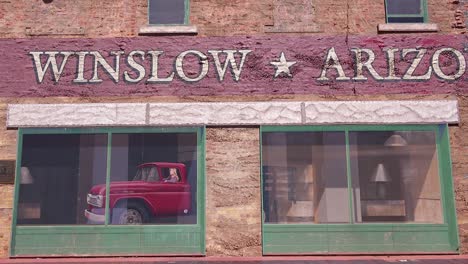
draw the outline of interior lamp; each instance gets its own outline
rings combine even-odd
[[[400,135],[398,134],[394,134],[391,136],[385,141],[384,146],[395,147],[399,147],[406,146],[408,145],[407,141]]]
[[[34,179],[33,178],[28,167],[21,167],[21,169],[20,174],[21,172],[20,184],[32,184],[34,183]]]
[[[371,177],[370,182],[376,183],[376,192],[377,198],[381,199],[385,199],[387,196],[387,182],[391,182],[391,178],[389,176],[385,168],[383,163],[379,163],[373,173]]]

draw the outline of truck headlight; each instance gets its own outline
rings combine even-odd
[[[94,206],[98,207],[102,207],[104,203],[104,197],[102,195],[98,195],[88,194],[87,197],[87,203]]]

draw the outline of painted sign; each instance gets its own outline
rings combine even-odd
[[[351,37],[226,37],[221,38],[183,37],[148,37],[105,39],[37,39],[1,40],[0,45],[2,62],[0,66],[0,96],[93,96],[146,95],[172,95],[179,96],[202,95],[281,94],[384,94],[407,93],[466,93],[468,42],[467,36],[451,36],[438,35],[425,37],[393,36]]]

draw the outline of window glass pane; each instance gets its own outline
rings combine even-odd
[[[110,193],[110,208],[111,214],[110,223],[124,225],[131,224],[196,224],[197,162],[197,133],[157,133],[131,134],[112,134],[112,155]]]
[[[24,135],[21,161],[19,198],[17,219],[19,225],[62,225],[85,224],[100,224],[85,217],[85,210],[89,209],[88,202],[97,205],[93,213],[103,214],[103,192],[97,192],[92,197],[88,196],[90,190],[104,185],[106,177],[107,143],[107,134],[86,135],[68,134],[66,135]]]
[[[344,223],[349,222],[349,201],[346,172],[346,157],[345,136],[344,132],[269,132],[262,135],[262,147],[264,214],[266,223]]]
[[[434,131],[387,131],[385,132],[353,132],[349,133],[350,141],[351,170],[355,200],[354,202],[356,222],[406,222],[443,223],[436,142]]]
[[[422,9],[421,11],[422,6],[421,1],[423,0],[387,0],[387,15],[409,14],[422,14]]]
[[[149,24],[185,24],[185,0],[149,0]]]

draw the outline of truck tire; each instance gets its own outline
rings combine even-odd
[[[114,207],[112,215],[112,224],[123,225],[137,225],[147,223],[149,219],[149,215],[147,210],[143,204],[136,202],[129,202],[127,203],[121,203],[122,206]]]

